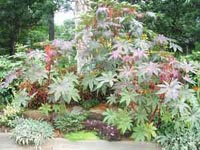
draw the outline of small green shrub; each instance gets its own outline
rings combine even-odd
[[[35,120],[29,119],[20,119],[17,124],[16,126],[12,131],[12,133],[11,138],[14,139],[17,144],[23,145],[27,145],[34,144],[36,147],[36,149],[40,147],[42,143],[43,143],[47,140],[51,138],[52,138],[53,134],[53,129],[47,122]]]
[[[65,135],[64,137],[67,139],[71,140],[72,141],[87,140],[97,140],[100,138],[96,135],[98,134],[94,132],[84,131],[78,131],[80,132],[70,133]]]
[[[81,104],[81,106],[87,110],[88,110],[93,107],[98,105],[99,104],[101,103],[96,99],[90,99],[92,100],[83,101]]]
[[[83,127],[82,122],[86,119],[86,115],[85,114],[81,114],[77,113],[78,114],[69,113],[65,113],[65,114],[58,116],[55,120],[54,124],[56,129],[57,129],[63,132],[63,133],[67,133],[79,131],[79,130],[83,129]]]
[[[120,133],[125,134],[126,132],[131,130],[133,126],[132,125],[132,112],[127,112],[129,111],[120,109],[116,111],[110,110],[108,109],[104,114],[105,118],[104,116],[104,122],[109,123],[107,124],[115,126],[122,132]]]
[[[47,104],[41,104],[43,105],[39,108],[40,112],[46,115],[49,115],[52,111],[51,105]]]

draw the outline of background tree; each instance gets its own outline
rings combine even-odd
[[[47,0],[45,4],[45,10],[46,16],[48,19],[48,24],[49,34],[49,38],[50,42],[52,40],[54,40],[55,36],[55,32],[54,17],[56,11],[58,10],[62,10],[66,11],[70,9],[71,8],[70,5],[70,0]]]
[[[200,41],[200,36],[199,38],[200,30],[200,1],[198,0],[191,0],[190,2],[185,0],[178,0],[180,1],[174,0],[168,0],[164,1],[156,0],[147,1],[146,5],[144,5],[144,8],[148,9],[160,14],[157,19],[154,23],[150,22],[147,22],[148,26],[160,33],[167,35],[169,37],[176,39],[186,51],[186,53],[190,52],[189,50],[193,49],[194,47],[195,41]]]
[[[134,3],[137,3],[141,5],[142,11],[151,11],[157,13],[157,18],[155,19],[149,18],[149,17],[145,19],[145,24],[151,29],[159,33],[161,33],[171,38],[176,39],[183,48],[185,51],[185,53],[190,53],[191,51],[195,46],[195,42],[200,40],[199,33],[200,35],[200,1],[198,0],[124,0]]]
[[[54,38],[54,12],[62,7],[64,9],[69,9],[69,5],[68,1],[60,0],[28,0],[30,1],[24,0],[1,0],[0,5],[0,18],[1,22],[0,29],[0,37],[2,37],[0,40],[0,48],[4,50],[0,52],[3,53],[7,53],[6,49],[9,49],[9,54],[12,55],[15,53],[15,46],[16,42],[19,42],[21,36],[22,36],[30,30],[37,26],[42,26],[40,25],[48,24],[49,36],[49,40],[53,40]]]
[[[0,18],[1,22],[0,27],[0,36],[4,38],[0,40],[0,43],[1,47],[5,48],[9,48],[9,54],[12,55],[15,53],[15,45],[19,38],[20,34],[24,31],[29,29],[35,26],[39,21],[41,19],[42,13],[43,12],[39,10],[43,7],[45,1],[43,0],[33,0],[29,1],[25,0],[2,0],[0,4]]]

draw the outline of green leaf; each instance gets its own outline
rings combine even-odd
[[[42,66],[36,64],[32,64],[28,69],[25,74],[25,76],[24,74],[25,78],[33,83],[37,81],[41,84],[44,79],[48,78],[46,69]]]
[[[65,104],[54,104],[52,109],[55,113],[59,113],[62,114],[66,112]]]
[[[31,95],[33,96],[28,96],[30,95],[26,92],[25,88],[24,90],[20,91],[16,94],[15,93],[15,97],[12,103],[12,105],[18,108],[22,106],[25,107],[28,105],[29,100],[33,97],[34,97],[35,94]]]
[[[136,141],[145,141],[145,140],[149,141],[154,137],[156,136],[156,129],[157,131],[156,127],[153,126],[153,123],[148,124],[148,123],[146,124],[142,124],[135,127],[133,129],[134,133],[133,131],[132,138]]]
[[[48,115],[49,115],[49,114],[52,110],[51,106],[48,104],[42,104],[42,105],[39,109],[43,114]]]
[[[116,126],[121,132],[123,135],[126,131],[130,131],[132,127],[132,112],[125,110],[120,109],[116,111],[111,110],[107,110],[104,114],[104,116],[105,116],[103,121],[109,124],[110,125]]]
[[[132,102],[136,102],[136,98],[139,94],[134,91],[129,91],[125,89],[125,90],[122,91],[121,96],[120,103],[125,103],[127,107],[128,106],[130,106],[128,105]]]
[[[141,124],[146,123],[144,122],[148,120],[147,116],[148,118],[148,116],[145,110],[140,108],[140,109],[137,110],[137,114],[135,114],[134,119],[136,120],[137,124]]]
[[[107,103],[110,105],[118,103],[117,102],[117,100],[116,102],[117,98],[116,95],[112,94],[108,97],[107,98]]]
[[[116,124],[115,123],[117,118],[117,114],[112,110],[107,109],[103,114],[104,116],[104,120],[102,120],[110,125]]]
[[[96,88],[97,89],[101,88],[104,84],[108,84],[111,88],[113,85],[115,81],[116,83],[117,79],[116,78],[117,74],[113,74],[113,72],[109,71],[110,72],[102,73],[102,76],[101,76],[95,79],[99,82]]]
[[[97,84],[96,75],[91,73],[89,74],[88,74],[85,76],[84,77],[82,81],[83,86],[84,90],[88,88],[89,86],[90,91],[93,91],[94,90],[94,86]]]
[[[71,74],[67,74],[63,80],[59,79],[59,78],[52,83],[49,87],[50,88],[49,93],[50,94],[54,94],[55,101],[53,102],[56,102],[60,100],[62,100],[68,103],[72,102],[71,101],[71,100],[78,101],[80,99],[79,92],[75,87],[76,84],[78,83],[77,76],[73,75],[75,74],[69,73]]]
[[[117,119],[115,124],[119,130],[120,130],[122,134],[125,134],[126,131],[130,131],[133,125],[132,122],[132,114],[129,110],[129,112],[125,110],[119,109],[117,112]]]
[[[183,51],[182,47],[181,47],[178,45],[172,42],[169,43],[169,48],[173,49],[174,52],[178,51],[182,52]]]
[[[135,132],[132,134],[132,138],[136,141],[145,141],[146,137],[146,129],[145,131],[144,126],[140,126],[142,125],[135,127],[134,127],[133,131]]]

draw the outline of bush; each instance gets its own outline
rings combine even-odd
[[[98,105],[99,104],[101,103],[96,99],[90,99],[92,100],[87,100],[82,102],[81,105],[81,106],[87,110],[88,110],[93,107]]]
[[[26,145],[33,144],[37,147],[36,148],[40,147],[42,143],[43,143],[47,140],[51,138],[52,138],[53,134],[53,129],[47,122],[35,120],[29,119],[23,119],[19,121],[16,126],[12,131],[12,133],[11,138],[15,140],[15,142],[21,145]]]
[[[61,116],[61,115],[56,118],[54,122],[55,128],[63,132],[63,133],[67,133],[79,131],[79,130],[83,129],[83,127],[82,122],[86,119],[86,115],[85,114],[81,114],[77,113],[78,114],[70,113],[65,113],[65,114]]]

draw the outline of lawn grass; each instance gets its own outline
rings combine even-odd
[[[82,131],[78,131],[80,132],[75,132],[64,135],[64,139],[65,138],[71,141],[75,141],[86,140],[97,140],[101,139],[98,137],[96,132]]]

